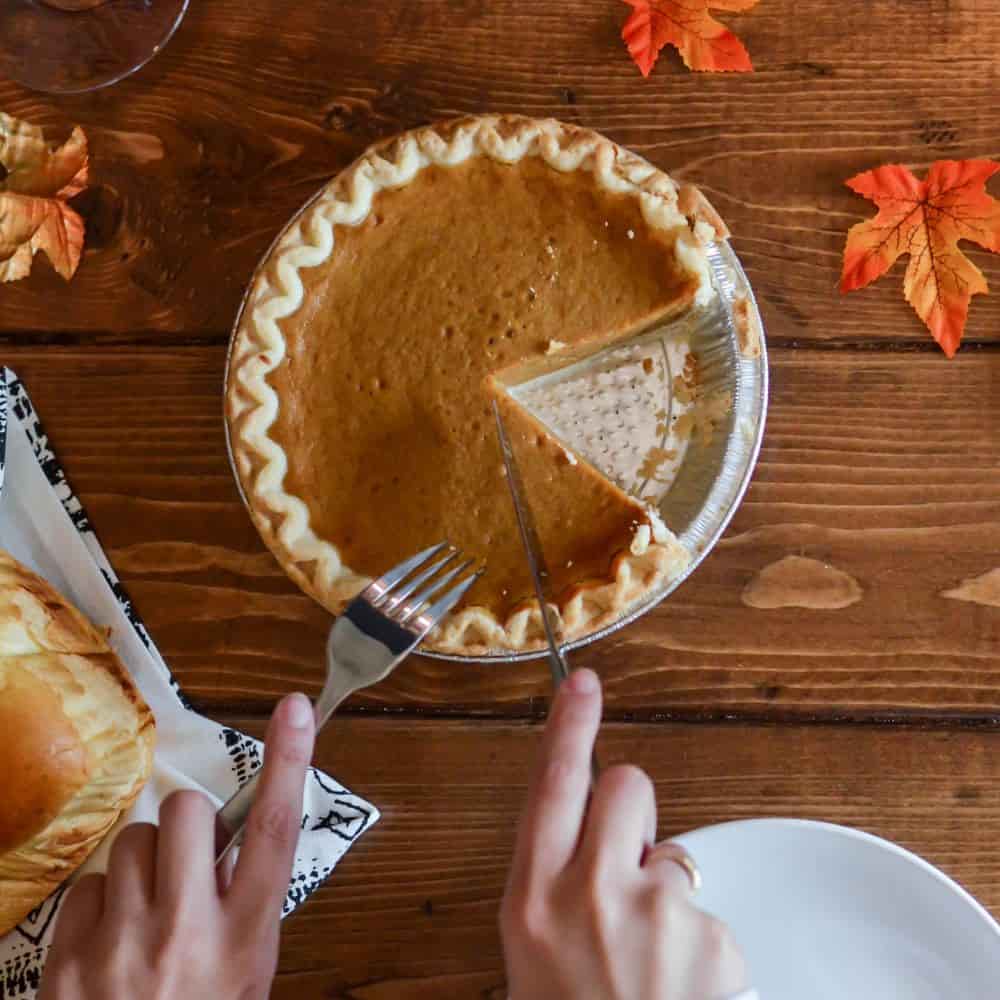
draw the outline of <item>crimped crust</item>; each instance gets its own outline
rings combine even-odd
[[[589,170],[597,186],[637,197],[645,223],[653,229],[687,228],[691,237],[676,243],[680,264],[701,279],[695,303],[702,303],[712,294],[702,245],[729,235],[719,216],[696,188],[680,186],[646,161],[592,131],[554,121],[508,116],[487,116],[450,122],[414,130],[375,146],[333,180],[290,222],[258,268],[234,330],[227,375],[226,412],[231,452],[250,512],[263,538],[295,582],[335,614],[369,581],[345,565],[334,541],[318,537],[311,528],[308,504],[283,488],[289,460],[285,451],[269,434],[281,404],[267,377],[284,360],[286,345],[279,322],[293,315],[305,299],[300,269],[321,266],[333,253],[335,225],[356,226],[367,218],[377,191],[407,185],[427,165],[453,166],[479,155],[510,164],[535,155],[558,171]],[[618,553],[607,581],[582,583],[560,609],[566,639],[578,638],[610,624],[664,580],[681,572],[690,560],[687,552],[652,512],[649,525],[640,526],[630,551]],[[465,607],[450,617],[427,644],[441,651],[474,655],[492,651],[532,649],[545,643],[538,608],[519,607],[503,623],[486,607]]]

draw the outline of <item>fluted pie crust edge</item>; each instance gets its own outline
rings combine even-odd
[[[278,413],[279,399],[267,378],[284,360],[286,345],[279,321],[292,316],[305,300],[300,269],[322,265],[333,254],[335,226],[355,226],[366,220],[378,191],[407,185],[427,165],[453,166],[479,155],[510,164],[535,155],[559,172],[588,170],[597,186],[637,197],[645,224],[654,229],[688,232],[675,245],[680,264],[700,279],[695,304],[704,304],[712,294],[704,245],[729,236],[724,224],[702,193],[690,185],[680,185],[642,158],[592,131],[556,121],[507,116],[482,116],[418,128],[374,146],[330,182],[293,219],[277,239],[255,273],[234,330],[227,372],[225,407],[231,454],[252,518],[261,535],[291,578],[307,593],[336,615],[370,580],[346,565],[334,541],[316,536],[306,501],[284,489],[289,456],[269,433]],[[580,586],[558,610],[566,641],[582,637],[613,623],[663,582],[682,573],[691,556],[652,510],[647,524],[639,525],[629,550],[616,555],[607,581]],[[545,644],[538,607],[529,605],[517,608],[502,622],[487,608],[472,605],[453,613],[426,643],[441,652],[471,655],[528,650]]]

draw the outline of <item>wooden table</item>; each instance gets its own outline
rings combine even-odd
[[[754,54],[754,75],[692,75],[670,54],[644,82],[617,40],[627,8],[613,0],[299,0],[194,0],[184,26],[165,52],[134,79],[90,96],[48,100],[0,80],[0,108],[54,128],[82,123],[93,142],[95,187],[82,197],[89,245],[77,278],[67,286],[41,261],[28,281],[0,288],[3,357],[25,380],[112,560],[180,681],[202,711],[258,732],[276,696],[294,688],[318,691],[326,615],[286,580],[241,509],[225,455],[220,394],[226,340],[242,290],[258,257],[295,207],[374,139],[443,116],[491,110],[555,116],[600,129],[686,181],[698,182],[727,220],[764,310],[774,385],[768,430],[755,480],[725,539],[690,580],[659,610],[574,659],[604,675],[608,702],[602,757],[637,761],[655,776],[665,832],[748,815],[793,814],[855,824],[897,840],[945,868],[1000,914],[1000,863],[992,824],[1000,819],[1000,607],[941,595],[1000,564],[1000,256],[969,253],[998,293],[974,300],[963,352],[947,363],[902,298],[899,273],[845,299],[836,290],[845,231],[871,208],[841,183],[878,163],[1000,155],[1000,0],[830,4],[822,0],[764,0],[748,15],[723,15]],[[328,885],[286,927],[276,997],[504,997],[495,915],[528,764],[548,698],[546,675],[538,666],[461,668],[427,660],[410,662],[388,682],[354,700],[321,740],[319,763],[380,805],[385,818],[342,862]],[[743,592],[761,570],[790,554],[829,564],[858,582],[860,600],[834,610],[818,588],[800,588],[799,605],[765,610],[746,605]]]

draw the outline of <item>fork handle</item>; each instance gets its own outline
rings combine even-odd
[[[260,778],[259,770],[241,785],[237,791],[217,812],[215,824],[216,865],[220,864],[232,848],[240,842],[255,798]]]
[[[215,823],[215,837],[216,865],[220,864],[232,848],[240,844],[256,796],[261,774],[259,770],[240,786],[236,793],[217,811]],[[342,701],[353,692],[354,687],[349,680],[337,684],[328,682],[313,708],[314,712],[315,732],[319,732]]]

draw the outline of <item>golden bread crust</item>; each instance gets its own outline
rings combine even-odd
[[[151,772],[155,735],[153,715],[103,635],[49,584],[5,553],[0,551],[0,774],[4,775],[4,794],[0,798],[0,934],[6,933],[40,903],[85,860],[125,809],[130,806]]]

